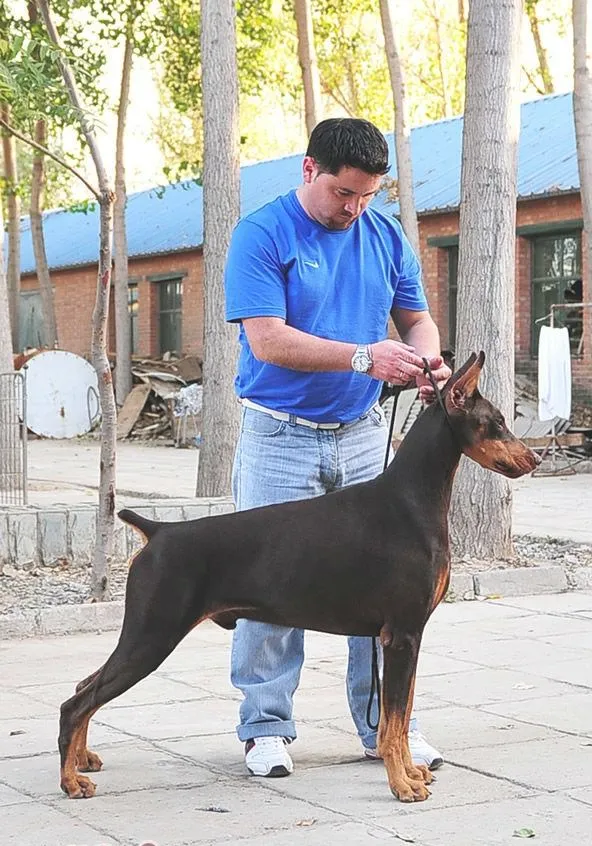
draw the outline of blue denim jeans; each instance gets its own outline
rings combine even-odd
[[[377,406],[360,419],[335,430],[314,429],[277,420],[269,415],[250,408],[243,408],[240,433],[233,470],[233,495],[238,511],[285,501],[311,498],[360,482],[372,479],[382,471],[388,436],[383,410]],[[241,742],[260,736],[279,736],[294,739],[297,732],[292,717],[294,693],[298,685],[304,657],[304,631],[251,621],[239,620],[234,633],[231,662],[231,682],[244,694],[237,733]],[[356,728],[364,746],[376,747],[376,733],[367,726],[366,716],[371,680],[371,638],[348,637],[349,652],[346,685],[349,706]],[[371,712],[373,724],[377,718],[376,697]]]

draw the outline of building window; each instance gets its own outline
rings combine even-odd
[[[130,320],[131,350],[132,354],[137,353],[138,349],[138,311],[139,307],[138,298],[138,285],[134,282],[128,282],[128,311]]]
[[[546,316],[550,315],[552,305],[582,301],[582,280],[581,233],[577,231],[549,236],[536,237],[532,239],[532,263],[531,349],[534,356],[538,354],[538,340],[541,326]],[[568,327],[572,355],[582,355],[583,321],[582,309],[565,309],[555,309],[554,318],[555,325]]]
[[[182,349],[182,292],[183,284],[181,278],[159,281],[159,346],[161,355],[168,351],[180,354]]]
[[[19,318],[19,351],[29,348],[39,348],[47,345],[47,339],[44,322],[41,295],[40,290],[20,291]]]
[[[458,244],[447,248],[448,258],[448,344],[451,350],[455,350],[456,338],[457,307],[458,275],[458,267],[459,251]]]

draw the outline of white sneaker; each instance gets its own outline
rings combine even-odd
[[[440,752],[430,745],[421,733],[417,729],[409,731],[408,737],[411,756],[414,764],[426,766],[432,771],[437,769],[442,766],[444,762]],[[374,759],[381,758],[376,748],[364,747],[364,753],[367,758]]]
[[[441,753],[429,744],[419,730],[415,729],[409,731],[408,736],[410,753],[414,764],[427,766],[429,770],[435,770],[442,766],[444,762]]]
[[[282,777],[290,775],[293,771],[293,762],[286,749],[287,739],[277,736],[261,736],[248,741],[245,746],[245,762],[250,773],[255,776],[268,777]]]

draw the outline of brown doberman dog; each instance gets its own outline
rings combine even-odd
[[[75,695],[62,704],[60,725],[61,787],[70,798],[91,797],[96,785],[79,772],[100,770],[102,760],[87,748],[87,728],[93,713],[155,670],[195,625],[209,618],[225,629],[232,629],[239,617],[342,635],[379,636],[383,649],[383,678],[378,750],[385,763],[390,789],[403,802],[426,800],[432,776],[426,768],[412,765],[407,738],[419,649],[426,622],[446,592],[449,581],[450,559],[447,517],[453,480],[462,452],[486,468],[514,479],[533,470],[539,458],[508,431],[501,413],[477,391],[485,354],[474,355],[452,376],[439,398],[418,417],[386,471],[375,479],[317,498],[184,522],[154,522],[125,509],[118,516],[141,532],[147,543],[132,559],[127,585],[124,621],[118,644],[104,665],[77,686]]]

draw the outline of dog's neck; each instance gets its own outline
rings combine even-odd
[[[444,517],[448,512],[454,476],[462,453],[461,447],[443,410],[436,402],[422,412],[405,437],[394,458],[384,474],[391,485],[400,486],[399,492],[402,498],[413,497],[421,507],[425,514],[435,517],[434,508]]]

